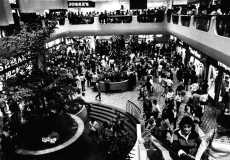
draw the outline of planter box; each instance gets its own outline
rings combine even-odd
[[[109,82],[109,90],[107,90],[113,92],[120,91],[127,91],[129,88],[129,80],[123,80],[125,81],[115,82]],[[101,91],[104,92],[106,91],[106,86],[104,82],[102,81],[100,81],[99,84]]]

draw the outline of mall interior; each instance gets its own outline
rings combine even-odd
[[[230,3],[226,0],[0,0],[0,160],[71,160],[75,159],[84,160],[230,160]]]

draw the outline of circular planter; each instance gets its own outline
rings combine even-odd
[[[120,91],[127,91],[129,88],[129,80],[123,80],[125,81],[115,82],[110,82],[108,83],[109,87],[109,90],[107,90],[113,92]],[[106,91],[106,85],[104,81],[100,81],[99,83],[100,89],[103,93],[104,92]]]
[[[88,118],[87,108],[84,106],[86,105],[84,105],[79,112],[74,115],[79,116],[77,117],[82,118],[80,119],[84,122],[86,122]]]
[[[80,97],[75,97],[77,98],[73,100],[71,106],[71,108],[78,108],[78,110],[73,110],[71,111],[70,109],[69,113],[72,114],[73,114],[79,117],[84,121],[82,122],[86,122],[88,118],[88,114],[86,105],[89,105]],[[80,107],[80,111],[79,109]]]
[[[63,142],[51,147],[46,147],[48,148],[41,147],[41,149],[40,150],[38,146],[37,149],[28,149],[29,144],[27,147],[20,147],[15,150],[16,154],[23,156],[38,156],[47,155],[61,150],[69,146],[77,140],[82,134],[84,130],[84,124],[82,120],[78,117],[74,115],[68,114],[69,118],[72,119],[74,124],[76,124],[76,126],[71,126],[65,127],[72,130],[71,131],[69,130],[66,132],[74,132],[72,133],[71,133],[71,137],[70,137],[64,141]],[[64,126],[68,123],[64,123],[65,121],[65,119],[61,120],[62,119],[61,117],[60,122],[56,121],[54,122],[59,124],[53,124],[54,126],[57,125],[56,126],[60,125]],[[37,131],[31,131],[31,134],[36,132]],[[41,127],[38,128],[40,129],[44,128],[43,126]],[[30,139],[33,138],[32,135],[31,135]],[[64,128],[60,128],[63,129],[65,129]],[[76,129],[76,131],[73,130]],[[40,132],[42,132],[41,130]],[[63,131],[65,132],[67,131]],[[35,124],[36,126],[36,123]],[[61,123],[63,124],[60,124]],[[36,143],[35,144],[36,146]]]

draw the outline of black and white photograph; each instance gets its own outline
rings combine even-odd
[[[225,0],[0,0],[0,160],[230,160],[230,0]]]

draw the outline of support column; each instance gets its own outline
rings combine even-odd
[[[184,62],[185,66],[187,66],[189,62],[191,56],[189,50],[189,46],[186,45],[185,48],[186,49],[185,53],[185,57]]]
[[[210,62],[209,57],[203,56],[202,54],[203,59],[202,57],[201,62],[203,63],[204,67],[204,71],[202,79],[204,82],[208,82],[208,78],[209,72]]]
[[[207,58],[205,57],[201,60],[202,64],[203,62],[204,68],[202,75],[202,89],[204,93],[208,93],[208,81],[209,71],[210,63],[208,57]]]
[[[214,102],[217,103],[219,99],[221,89],[223,76],[224,75],[222,70],[220,68],[219,71],[215,81],[215,93]]]

